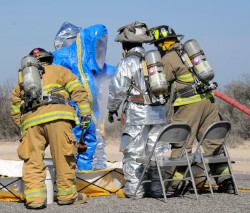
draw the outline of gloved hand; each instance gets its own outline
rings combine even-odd
[[[108,114],[108,121],[111,123],[115,122],[114,121],[113,115],[115,114],[118,118],[118,112],[116,111],[112,111],[114,112],[109,111]]]
[[[82,153],[86,152],[87,148],[87,145],[86,144],[79,141],[76,143],[76,146],[78,150],[79,155],[81,153]]]
[[[86,115],[86,116],[81,117],[81,121],[80,126],[81,128],[86,129],[89,125],[91,121],[90,115]]]

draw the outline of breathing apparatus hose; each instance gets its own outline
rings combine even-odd
[[[242,111],[248,115],[250,115],[250,109],[249,109],[246,107],[242,105],[236,101],[230,98],[222,93],[219,92],[215,90],[213,90],[213,92],[216,96],[225,101],[229,103]]]

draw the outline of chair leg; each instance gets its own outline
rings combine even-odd
[[[155,153],[155,157],[157,168],[159,175],[162,188],[163,195],[164,197],[164,201],[167,202],[166,193],[166,191],[162,175],[160,167],[158,163],[157,157]]]
[[[231,165],[228,159],[228,163],[229,171],[230,172],[234,187],[235,193],[236,194],[238,195],[239,193],[237,185],[235,179],[232,169]]]
[[[209,184],[210,192],[213,199],[214,195],[211,183],[209,174],[208,173],[207,167],[203,159],[203,156],[201,152],[201,158],[203,165],[203,166],[205,170],[206,176]]]
[[[191,180],[193,188],[195,192],[196,198],[198,201],[198,196],[196,186],[193,175],[191,166],[190,165],[189,163],[189,169],[190,175],[192,180]]]
[[[133,196],[134,200],[135,199],[137,191],[138,191],[139,187],[141,184],[144,176],[146,172],[148,166],[150,162],[151,161],[147,162],[147,163],[144,168],[138,183],[134,193]]]
[[[236,183],[235,178],[233,173],[231,164],[228,152],[225,146],[224,147],[225,155],[228,159],[228,163],[229,171],[230,172],[234,187],[235,193],[236,194],[238,195],[239,193],[238,188]]]
[[[186,150],[184,151],[186,151],[186,155],[188,164],[188,168],[191,178],[192,185],[195,192],[196,198],[198,201],[198,196],[196,187],[193,174],[192,171],[191,164],[188,158],[188,154]],[[185,174],[184,179],[186,175],[186,171]]]

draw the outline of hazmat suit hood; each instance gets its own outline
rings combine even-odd
[[[76,39],[77,34],[83,29],[80,27],[78,27],[68,22],[64,22],[59,30],[56,35],[54,42],[54,46],[56,50],[60,49],[64,47],[70,46]]]
[[[79,37],[79,41],[77,45],[77,38],[70,46],[59,49],[53,52],[53,54],[55,57],[54,63],[58,65],[58,62],[63,66],[71,69],[73,64],[78,64],[77,59],[78,61],[77,53],[81,52],[81,60],[82,66],[87,66],[86,68],[94,73],[100,73],[107,65],[104,63],[105,61],[107,46],[107,40],[108,36],[106,26],[98,24],[100,25],[95,25],[82,29],[77,36]],[[68,37],[72,39],[72,36]],[[66,35],[61,35],[64,37]]]

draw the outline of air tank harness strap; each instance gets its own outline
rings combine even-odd
[[[159,67],[163,67],[163,64],[161,62],[158,62],[151,64],[146,68],[150,69],[150,68],[155,66]]]
[[[198,94],[195,88],[195,86],[196,85],[192,84],[188,86],[187,86],[182,89],[180,89],[180,90],[176,92],[176,98],[187,98]]]
[[[125,57],[128,57],[134,55],[134,56],[138,56],[140,58],[144,59],[144,58],[143,54],[142,54],[138,52],[130,52],[132,53],[127,53]]]
[[[30,62],[29,62],[20,69],[19,70],[19,71],[23,71],[25,68],[29,67],[34,66],[39,70],[45,71],[44,70],[44,69],[42,65]]]
[[[63,95],[56,93],[58,94],[53,94],[53,92],[55,92],[59,91],[63,89],[62,87],[58,88],[55,88],[49,92],[51,93],[47,95],[49,96],[45,96],[44,95],[43,100],[36,101],[29,103],[25,102],[25,103],[21,105],[20,109],[22,114],[24,114],[30,111],[38,108],[39,107],[51,104],[68,104],[70,100],[69,99],[65,99]]]
[[[129,101],[139,104],[143,105],[147,105],[151,104],[151,102],[149,96],[147,95],[133,83],[131,85],[131,89],[129,91],[133,88],[137,90],[141,95],[128,95],[127,100],[128,101]]]
[[[130,101],[135,103],[138,104],[144,105],[145,99],[144,97],[139,95],[140,96],[128,96],[127,102],[128,101]]]

